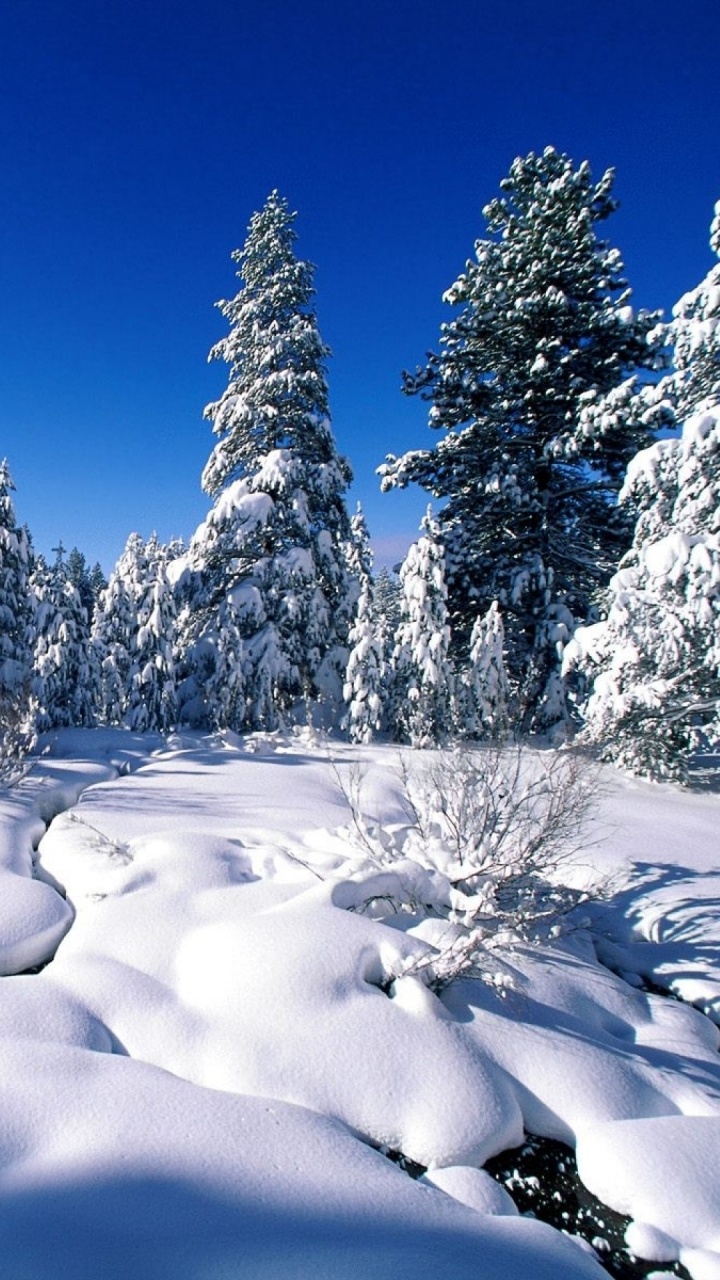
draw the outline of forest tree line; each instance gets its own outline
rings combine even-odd
[[[433,500],[398,575],[375,573],[363,512],[348,513],[349,462],[337,451],[329,413],[327,358],[313,306],[313,266],[295,256],[295,215],[276,190],[250,222],[244,246],[233,254],[241,288],[218,306],[229,328],[210,354],[228,365],[228,386],[205,411],[216,439],[202,477],[209,513],[186,545],[132,534],[107,583],[76,549],[49,566],[33,553],[29,532],[17,524],[7,463],[0,472],[0,730],[7,740],[65,725],[113,724],[162,732],[182,724],[212,730],[274,729],[320,710],[323,718],[363,743],[380,734],[418,746],[544,733],[557,739],[579,734],[606,758],[648,776],[685,779],[690,753],[718,738],[720,698],[720,264],[678,301],[668,322],[657,311],[634,310],[620,253],[600,232],[616,207],[611,169],[595,182],[589,167],[551,149],[516,160],[485,210],[485,234],[444,298],[452,313],[424,367],[404,376],[404,390],[427,401],[434,444],[386,459],[379,468],[383,489],[418,484]],[[720,258],[720,202],[711,227],[711,248]]]

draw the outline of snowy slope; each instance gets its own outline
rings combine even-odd
[[[518,945],[502,958],[503,982],[461,979],[437,995],[424,985],[412,963],[429,945],[405,921],[352,910],[369,870],[350,838],[348,798],[360,762],[367,815],[388,827],[401,825],[404,815],[393,748],[326,748],[308,738],[158,739],[110,731],[65,731],[26,781],[0,803],[0,1055],[0,1243],[4,1280],[101,1274],[149,1277],[365,1277],[377,1266],[388,1277],[578,1277],[604,1274],[584,1247],[538,1222],[518,1216],[507,1194],[479,1170],[486,1159],[521,1143],[524,1130],[576,1145],[581,1176],[603,1201],[631,1217],[628,1245],[659,1265],[679,1257],[696,1280],[720,1277],[720,1065],[717,1028],[701,1012],[631,986],[641,973],[716,1011],[720,930],[717,797],[622,781],[612,774],[594,830],[604,838],[576,859],[575,879],[614,875],[609,896],[591,908],[602,931],[601,952],[630,982],[600,966],[584,930],[553,947]],[[418,1183],[384,1155],[388,1149],[430,1169]]]

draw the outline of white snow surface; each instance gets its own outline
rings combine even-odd
[[[509,1194],[481,1169],[487,1158],[520,1144],[526,1131],[576,1144],[581,1177],[604,1202],[629,1216],[628,1247],[659,1265],[679,1258],[695,1280],[720,1278],[720,1062],[716,1021],[720,1019],[720,795],[622,779],[610,769],[585,849],[567,870],[576,885],[605,882],[604,896],[586,908],[600,943],[583,926],[551,945],[517,944],[498,954],[488,981],[463,977],[436,994],[420,979],[429,944],[408,916],[386,917],[369,901],[387,879],[353,838],[349,793],[361,777],[364,817],[390,832],[406,823],[393,747],[325,745],[308,732],[295,736],[146,736],[111,730],[61,730],[22,784],[0,796],[0,1252],[2,1280],[108,1277],[363,1280],[377,1267],[388,1280],[600,1277],[605,1274],[587,1250],[549,1227],[518,1215]],[[394,1151],[429,1168],[418,1182],[386,1156]],[[638,989],[641,976],[675,990],[685,1004]]]

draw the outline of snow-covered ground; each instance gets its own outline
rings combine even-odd
[[[348,798],[361,778],[365,818],[392,832],[406,823],[393,747],[327,747],[307,737],[228,739],[143,737],[119,731],[62,731],[27,779],[0,799],[0,1268],[3,1280],[213,1278],[364,1280],[376,1268],[388,1280],[602,1277],[588,1246],[518,1212],[509,1194],[481,1166],[534,1133],[575,1146],[582,1180],[603,1202],[631,1218],[627,1245],[661,1271],[678,1259],[696,1280],[720,1280],[720,796],[628,781],[609,771],[586,848],[574,857],[573,881],[605,880],[605,897],[586,908],[598,940],[581,928],[551,945],[518,945],[496,956],[485,980],[463,977],[436,993],[421,981],[428,932],[379,908],[383,881],[353,830]],[[418,1181],[386,1156],[389,1151],[429,1169]],[[684,1003],[639,989],[641,979],[674,989]],[[376,895],[374,912],[357,909]]]

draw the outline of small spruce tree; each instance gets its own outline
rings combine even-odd
[[[498,604],[494,601],[485,615],[477,618],[471,634],[470,659],[463,683],[464,720],[463,732],[474,738],[501,740],[507,731],[509,719],[508,690],[504,661],[504,627]]]
[[[142,538],[137,532],[129,536],[124,550],[111,574],[106,588],[100,593],[95,610],[92,629],[92,641],[100,671],[97,713],[102,723],[123,724],[130,700],[132,659],[132,651],[138,628],[137,608],[142,591],[146,570],[145,546]]]
[[[37,559],[30,580],[30,588],[34,612],[34,652],[32,688],[38,707],[38,728],[44,731],[55,727],[80,726],[89,727],[95,723],[95,709],[98,693],[99,671],[94,647],[91,643],[88,615],[79,591],[70,575],[70,561],[65,562],[59,554],[55,565],[49,569],[41,556]]]
[[[396,634],[392,660],[397,713],[396,732],[407,738],[413,747],[428,747],[443,741],[451,729],[452,679],[448,656],[450,640],[444,566],[444,551],[439,539],[439,527],[429,507],[422,523],[423,536],[411,546],[400,571],[402,588],[401,615]]]
[[[382,631],[378,625],[372,570],[372,556],[366,524],[359,504],[351,523],[351,547],[348,557],[349,568],[360,584],[355,616],[349,635],[350,650],[343,693],[348,708],[344,722],[352,741],[368,743],[382,726],[384,701],[383,697],[386,660]]]
[[[151,730],[166,731],[177,724],[177,708],[174,657],[174,646],[176,617],[175,598],[167,577],[168,549],[160,544],[155,534],[145,544],[138,563],[144,566],[142,577],[137,581],[136,610],[136,625],[129,635],[129,658],[127,704],[123,719],[127,727],[140,731]]]

